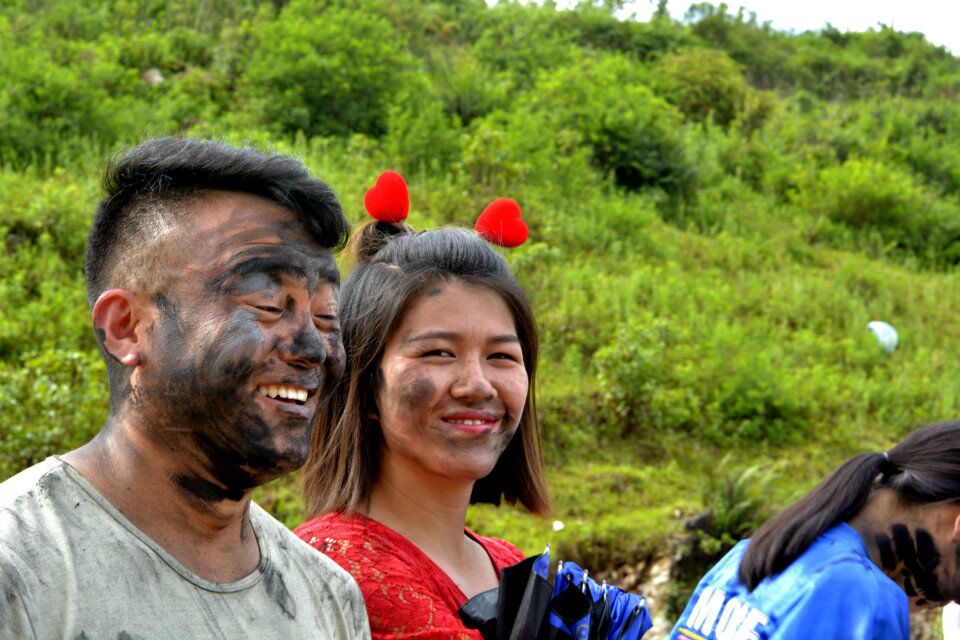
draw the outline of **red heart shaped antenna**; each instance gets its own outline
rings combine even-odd
[[[521,218],[522,212],[518,203],[511,198],[500,198],[495,200],[486,207],[477,220],[475,227],[476,232],[487,241],[508,248],[513,248],[522,245],[528,237],[529,231],[527,226]]]
[[[364,195],[364,205],[369,215],[380,221],[391,223],[401,222],[407,218],[409,211],[409,195],[407,186],[403,177],[395,171],[388,170],[379,175],[374,185]]]

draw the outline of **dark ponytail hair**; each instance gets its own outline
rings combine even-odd
[[[916,504],[960,501],[960,422],[953,421],[928,426],[912,433],[886,453],[864,453],[848,460],[804,497],[761,526],[751,539],[739,568],[739,580],[752,591],[764,578],[780,573],[799,556],[823,533],[837,524],[850,520],[863,509],[872,491],[878,488],[886,488],[896,491],[903,500]]]

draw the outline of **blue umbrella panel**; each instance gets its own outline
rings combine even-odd
[[[477,595],[462,606],[459,615],[468,627],[480,630],[484,640],[639,640],[652,626],[652,620],[643,598],[610,585],[597,583],[582,569],[573,563],[561,563],[551,585],[549,579],[549,547],[543,554],[529,558],[502,570],[500,587]]]

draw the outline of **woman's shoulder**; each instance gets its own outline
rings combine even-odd
[[[367,535],[369,528],[369,519],[359,514],[348,515],[338,512],[331,512],[309,519],[294,529],[295,534],[312,546],[316,546],[315,542],[323,537],[350,538]]]
[[[521,550],[511,543],[503,539],[480,536],[468,530],[468,534],[476,540],[486,551],[491,558],[498,569],[515,564],[524,559],[525,555]]]
[[[390,529],[370,518],[359,513],[347,514],[336,512],[331,512],[306,521],[294,530],[295,534],[311,546],[327,555],[342,565],[361,555],[367,561],[375,562],[384,561],[390,563],[398,562],[403,563],[403,559],[407,554],[402,539]]]

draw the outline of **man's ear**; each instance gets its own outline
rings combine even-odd
[[[93,308],[92,317],[94,328],[106,351],[121,364],[132,367],[137,367],[145,361],[148,348],[147,340],[148,310],[137,295],[125,289],[110,289],[100,295]]]
[[[960,508],[955,508],[957,509],[952,510],[953,520],[952,541],[956,543],[956,542],[960,542]]]

